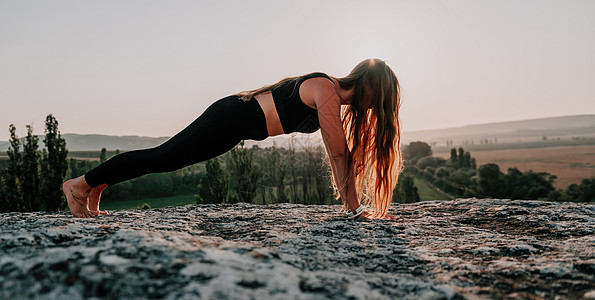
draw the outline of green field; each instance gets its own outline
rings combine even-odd
[[[149,204],[151,208],[161,208],[169,206],[178,206],[190,204],[195,204],[196,200],[193,195],[180,195],[178,196],[149,198],[134,200],[115,200],[102,202],[100,206],[101,210],[119,210],[138,209],[145,203]],[[453,198],[437,190],[425,182],[424,180],[414,177],[414,185],[418,188],[418,192],[422,201],[435,200],[450,200]]]
[[[141,207],[145,203],[149,204],[151,208],[161,208],[169,206],[177,206],[191,204],[195,204],[196,200],[193,195],[178,195],[180,196],[175,196],[155,198],[148,198],[136,200],[116,200],[103,202],[99,205],[101,210],[118,210],[137,209]]]
[[[425,181],[416,177],[413,177],[415,186],[417,187],[418,191],[421,201],[436,200],[449,200],[453,199],[450,195],[445,194],[431,186]]]

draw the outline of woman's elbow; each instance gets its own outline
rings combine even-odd
[[[346,155],[345,151],[339,151],[331,153],[331,157],[333,161],[337,162],[340,161],[344,161],[346,157]]]

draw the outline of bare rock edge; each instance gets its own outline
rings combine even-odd
[[[401,219],[394,221],[376,220],[370,221],[346,220],[339,211],[340,206],[314,206],[283,204],[261,206],[243,203],[230,205],[192,205],[145,210],[116,211],[94,219],[75,219],[65,212],[0,213],[0,298],[71,299],[91,298],[244,299],[497,299],[505,298],[558,299],[595,299],[595,204],[559,203],[552,202],[486,199],[458,199],[451,201],[437,201],[393,205],[389,211]]]

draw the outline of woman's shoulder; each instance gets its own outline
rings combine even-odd
[[[301,85],[299,91],[302,101],[312,108],[318,107],[320,101],[327,101],[331,99],[334,99],[337,94],[334,81],[331,77],[324,73],[320,72],[315,72],[303,76],[304,80],[301,81]]]
[[[308,81],[308,85],[312,85],[319,89],[321,88],[324,89],[335,89],[335,83],[331,77],[325,73],[321,72],[314,72],[301,76],[301,79],[299,83],[300,85],[302,84],[306,81]]]

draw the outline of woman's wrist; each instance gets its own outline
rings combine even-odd
[[[345,213],[347,217],[348,218],[352,219],[357,217],[362,214],[365,210],[365,206],[364,206],[360,204],[354,211],[348,211]]]

